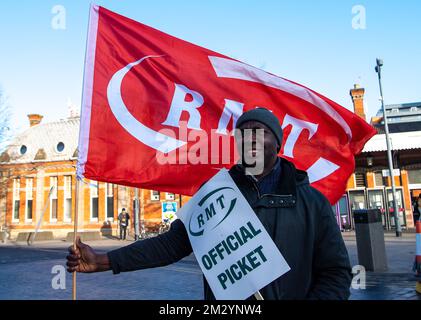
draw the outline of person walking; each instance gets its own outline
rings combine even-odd
[[[128,213],[124,207],[118,217],[119,224],[120,228],[120,240],[126,240],[127,228],[129,224],[130,217]]]
[[[418,221],[420,220],[421,212],[421,194],[420,194],[417,199],[414,205],[413,216],[414,220],[414,224]]]

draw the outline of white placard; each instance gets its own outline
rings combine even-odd
[[[185,225],[193,250],[200,266],[214,294],[216,299],[235,300],[242,300],[247,298],[291,269],[290,268],[277,247],[252,209],[230,176],[226,169],[222,169],[210,180],[178,211],[177,215]]]

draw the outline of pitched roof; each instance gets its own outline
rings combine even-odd
[[[14,138],[11,144],[5,150],[10,159],[7,163],[26,163],[43,161],[59,161],[75,159],[74,155],[77,148],[79,131],[80,117],[74,117],[48,123],[42,123],[29,128]],[[5,161],[8,158],[4,157]]]
[[[409,132],[390,133],[389,135],[391,142],[391,146],[392,150],[420,149],[421,149],[421,131],[413,131]],[[366,144],[362,152],[366,152],[385,151],[387,150],[385,134],[377,134],[370,139]]]

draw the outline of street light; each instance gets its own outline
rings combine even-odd
[[[382,86],[381,79],[381,68],[383,65],[383,60],[376,58],[376,65],[375,70],[378,75],[379,84],[383,115],[384,123],[386,140],[387,148],[387,153],[389,170],[391,179],[392,189],[392,195],[394,211],[394,218],[396,230],[396,237],[400,237],[402,233],[400,224],[399,219],[399,212],[396,199],[396,190],[393,172],[393,166],[389,136],[389,132],[385,107],[384,103]]]
[[[368,155],[366,159],[367,161],[367,165],[368,167],[372,167],[373,165],[373,157],[370,155]]]
[[[139,188],[135,187],[135,203],[134,221],[135,237],[135,241],[139,240],[139,200],[138,189]]]

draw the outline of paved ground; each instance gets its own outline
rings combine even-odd
[[[351,300],[421,300],[421,296],[416,294],[415,289],[415,281],[412,269],[415,253],[415,233],[406,233],[400,238],[396,238],[394,233],[385,233],[386,248],[386,252],[388,264],[388,271],[380,273],[366,272],[366,289],[355,290],[351,288]],[[343,235],[349,254],[352,266],[358,265],[358,255],[354,232],[345,232]]]
[[[202,299],[203,295],[202,275],[194,256],[190,256],[171,266],[114,275],[110,272],[95,274],[77,274],[78,299],[117,299],[125,300],[138,299],[165,300]],[[23,243],[14,243],[0,244],[0,299],[71,299],[71,291],[72,277],[66,272],[65,284],[67,289],[52,289],[52,278],[58,275],[51,272],[54,266],[65,266],[66,249],[70,244],[62,241],[36,243],[32,248]],[[351,299],[356,300],[376,299],[374,300],[393,299],[412,300],[421,299],[414,291],[415,282],[411,268],[414,257],[415,245],[415,234],[405,234],[403,238],[397,239],[392,235],[386,235],[386,246],[389,269],[386,273],[367,273],[366,289],[352,290]],[[114,240],[103,240],[88,243],[93,247],[103,252],[131,243],[131,241],[122,242]],[[353,233],[344,233],[344,238],[349,252],[352,265],[358,265],[355,237]]]
[[[190,256],[177,263],[170,266],[114,275],[110,272],[91,274],[77,274],[78,299],[111,299],[124,300],[139,299],[143,300],[176,299],[202,299],[202,277],[201,272],[195,260],[194,256]],[[23,244],[17,244],[0,245],[0,299],[71,299],[72,291],[72,276],[65,271],[66,290],[52,289],[52,279],[58,274],[52,274],[53,267],[58,265],[65,266],[65,258],[69,244],[64,242],[37,243],[35,247],[29,247]],[[104,252],[131,243],[112,240],[88,242],[91,246]]]

